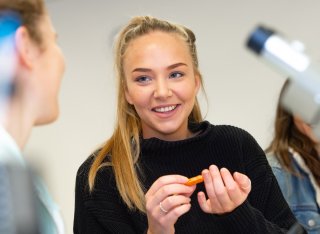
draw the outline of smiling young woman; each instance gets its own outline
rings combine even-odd
[[[133,106],[141,120],[143,138],[147,139],[152,137],[156,137],[160,139],[173,141],[187,138],[190,134],[188,127],[188,117],[194,106],[197,93],[200,87],[200,78],[195,69],[187,46],[181,42],[181,37],[158,31],[137,38],[130,44],[124,57],[124,70],[126,87],[125,92],[127,102]]]
[[[198,90],[204,85],[199,69],[195,43],[196,39],[192,31],[184,26],[149,16],[138,16],[131,19],[120,33],[115,48],[115,61],[118,83],[118,106],[115,130],[111,138],[82,164],[78,170],[76,183],[74,227],[74,233],[254,233],[285,233],[296,221],[281,192],[263,151],[249,133],[236,127],[221,125],[213,125],[202,119],[197,99]],[[201,174],[204,183],[188,185],[188,178]]]

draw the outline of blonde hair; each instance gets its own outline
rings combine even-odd
[[[114,172],[117,188],[122,199],[129,209],[137,209],[145,213],[145,207],[144,188],[139,179],[137,173],[139,169],[137,162],[140,154],[140,143],[139,136],[142,132],[140,119],[133,106],[128,103],[125,97],[125,91],[126,85],[123,64],[123,59],[129,43],[139,37],[147,34],[153,31],[160,31],[179,35],[186,43],[190,50],[190,54],[192,58],[194,69],[200,80],[201,85],[203,90],[203,84],[201,75],[198,68],[198,61],[196,47],[195,43],[196,39],[194,33],[189,29],[183,26],[175,24],[149,16],[140,16],[132,18],[119,35],[115,47],[115,67],[118,84],[118,101],[116,123],[115,129],[113,134],[110,138],[99,151],[94,160],[89,172],[89,187],[91,192],[94,188],[95,179],[99,169],[105,166],[112,166]],[[189,116],[189,121],[194,122],[198,122],[203,121],[197,97],[194,106]],[[104,160],[108,157],[108,161]]]

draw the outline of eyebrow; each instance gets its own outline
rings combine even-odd
[[[167,67],[167,70],[173,69],[180,66],[187,66],[187,64],[183,63],[175,63],[177,64],[173,64]],[[135,72],[149,72],[152,70],[148,68],[135,68],[132,72],[132,73]]]

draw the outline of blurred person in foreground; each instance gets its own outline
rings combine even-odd
[[[0,64],[0,78],[4,79],[10,74],[11,82],[5,107],[1,108],[0,139],[0,163],[14,163],[23,166],[28,166],[22,154],[22,152],[27,142],[32,129],[35,126],[48,124],[56,120],[59,114],[58,97],[60,85],[65,68],[64,57],[57,43],[57,35],[44,4],[43,0],[0,0],[0,20],[7,23],[12,30],[12,22],[19,21],[13,29],[12,44],[14,45],[13,52],[7,59],[11,58],[14,69],[9,73],[4,74],[4,69],[9,64]],[[46,187],[43,183],[40,178],[36,177],[34,181],[36,193],[40,203],[39,209],[41,222],[40,223],[40,233],[64,233],[63,222],[58,208],[50,196]],[[0,52],[1,56],[5,56],[6,50],[3,45]],[[2,34],[6,29],[3,23]]]

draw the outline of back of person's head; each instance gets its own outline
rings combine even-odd
[[[36,43],[41,44],[42,42],[42,38],[41,33],[39,29],[38,24],[41,20],[40,19],[46,12],[45,6],[43,0],[0,0],[0,18],[1,16],[1,12],[11,11],[16,13],[19,14],[21,21],[22,25],[24,25],[27,29],[31,37]]]
[[[34,125],[41,125],[50,123],[57,119],[59,112],[58,96],[60,85],[64,71],[64,58],[60,48],[57,44],[57,35],[47,11],[43,0],[0,0],[0,16],[4,17],[10,13],[19,17],[20,25],[14,32],[12,39],[14,46],[14,55],[16,59],[15,69],[12,75],[12,83],[13,89],[7,109],[3,124],[7,130],[12,135],[26,135]],[[17,128],[8,129],[9,126],[21,126],[20,130],[24,129],[23,133],[18,133]],[[24,145],[25,139],[19,144]],[[13,134],[11,131],[17,131]]]

